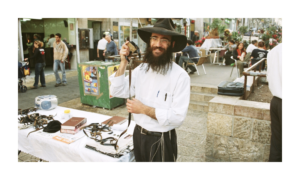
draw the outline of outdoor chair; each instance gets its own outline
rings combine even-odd
[[[217,58],[218,62],[219,64],[219,59],[224,57],[225,53],[227,50],[223,50],[219,51],[215,51],[214,56],[213,63],[217,62],[216,61]]]
[[[237,61],[239,60],[233,59],[233,56],[231,56],[231,59],[235,61],[235,64],[232,68],[232,70],[230,76],[231,78],[232,73],[234,68],[236,68],[237,75],[238,79],[240,77],[239,74],[239,70],[237,66]]]
[[[211,51],[208,51],[208,53],[206,56],[206,51],[207,50],[203,49],[198,50],[200,51],[202,59],[208,57],[210,57],[209,55],[211,54]],[[210,58],[210,62],[212,63],[212,59]]]
[[[204,64],[205,59],[201,58],[202,52],[198,53],[199,57],[200,56],[198,60],[197,64],[193,62],[188,62],[186,65],[186,67],[189,65],[195,66],[196,70],[198,74],[199,75],[200,75],[197,67],[198,65],[202,65],[205,75],[206,73],[205,68],[203,62]],[[185,66],[183,63],[183,67],[185,70]],[[189,55],[188,56],[189,58]]]

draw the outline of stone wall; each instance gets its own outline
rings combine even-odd
[[[268,161],[270,149],[271,128],[270,123],[270,104],[266,103],[240,100],[240,97],[222,96],[218,95],[209,102],[209,111],[207,117],[207,131],[205,155],[206,155],[206,161],[246,162],[261,162]]]

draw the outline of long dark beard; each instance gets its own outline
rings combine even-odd
[[[171,44],[167,49],[161,56],[155,57],[152,52],[157,47],[153,48],[148,44],[147,45],[147,46],[145,54],[143,58],[143,63],[148,63],[148,66],[146,70],[147,72],[150,68],[151,67],[153,71],[164,75],[166,74],[168,70],[172,68],[172,51]],[[164,50],[165,49],[159,48],[162,50]]]

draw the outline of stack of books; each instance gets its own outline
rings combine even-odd
[[[61,125],[61,129],[60,131],[61,133],[76,134],[78,131],[79,133],[80,128],[84,126],[86,124],[87,120],[86,118],[80,117],[73,117],[71,118],[67,121]]]

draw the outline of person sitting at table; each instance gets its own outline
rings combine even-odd
[[[187,40],[187,45],[182,51],[183,53],[187,53],[189,56],[190,57],[185,56],[181,56],[179,60],[179,66],[183,67],[183,63],[187,63],[189,62],[193,63],[193,62],[197,64],[197,63],[199,59],[198,51],[197,50],[195,46],[194,46],[192,41],[191,40]],[[193,66],[189,66],[185,68],[186,72],[188,67],[191,71],[190,74],[193,74],[196,70],[197,69]]]
[[[237,61],[237,68],[239,69],[240,77],[243,76],[244,66],[245,63],[249,63],[244,60],[244,59],[246,55],[246,51],[244,49],[244,44],[241,42],[240,42],[237,47],[233,52],[233,58],[237,60],[241,60],[239,61]]]
[[[233,61],[231,58],[233,50],[236,48],[236,45],[234,41],[232,40],[231,39],[225,47],[228,51],[227,52],[225,55],[225,65],[229,65],[234,62]]]
[[[267,57],[268,51],[267,51],[264,49],[265,45],[264,41],[260,41],[258,44],[258,49],[254,49],[251,54],[251,64],[253,65],[260,60]],[[265,61],[263,61],[262,64],[262,69],[266,68],[265,67]],[[256,70],[259,70],[259,66],[257,66]]]
[[[254,49],[257,49],[258,43],[258,41],[257,40],[253,40],[252,43],[253,44],[251,44],[247,47],[246,52],[247,53],[245,57],[245,61],[249,61],[251,57],[251,54]]]

